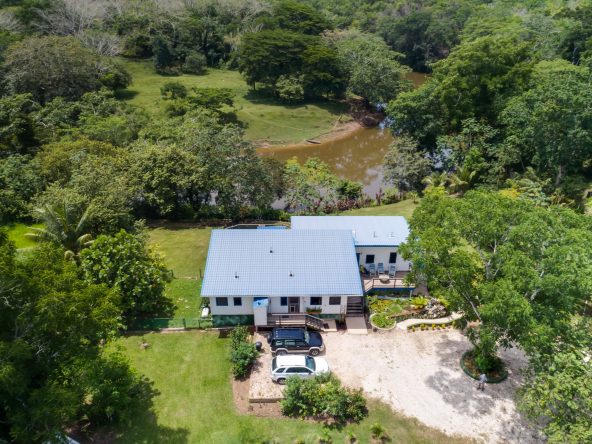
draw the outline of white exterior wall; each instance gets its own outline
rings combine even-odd
[[[289,307],[288,305],[282,306],[281,305],[281,298],[279,297],[272,297],[274,298],[270,298],[269,311],[271,313],[277,314],[288,313]]]
[[[366,254],[375,254],[374,264],[383,263],[384,265],[385,271],[388,271],[389,263],[389,257],[391,252],[396,252],[397,254],[396,271],[409,271],[410,267],[410,262],[404,260],[399,252],[397,247],[360,247],[356,246],[356,253],[361,253],[359,264],[360,265],[366,266]]]
[[[253,297],[242,297],[242,306],[233,306],[233,297],[228,297],[229,306],[216,306],[216,297],[210,297],[210,309],[212,315],[250,315],[254,314],[253,305]],[[341,305],[329,305],[329,296],[322,296],[322,305],[311,305],[309,296],[304,297],[300,297],[300,313],[305,313],[307,307],[321,307],[323,314],[340,314],[342,311],[342,306],[347,308],[347,296],[341,296]],[[275,314],[288,313],[288,306],[281,306],[281,297],[270,297],[270,303],[268,307],[268,312]]]
[[[254,314],[253,307],[253,297],[242,297],[242,306],[233,306],[233,298],[232,296],[228,298],[228,306],[216,306],[216,297],[210,297],[210,309],[212,315],[250,315]]]
[[[301,309],[304,313],[308,307],[321,307],[321,314],[341,314],[341,306],[347,306],[347,296],[341,296],[341,305],[329,305],[329,296],[322,296],[322,305],[312,305],[310,301],[310,297],[301,297]]]

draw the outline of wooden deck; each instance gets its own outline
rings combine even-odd
[[[406,284],[405,279],[408,273],[407,271],[397,271],[394,277],[388,277],[388,274],[371,276],[362,275],[362,279],[365,292],[375,289],[392,289],[413,290],[416,286],[413,284]]]

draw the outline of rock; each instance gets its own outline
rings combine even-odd
[[[448,315],[446,308],[435,298],[430,298],[428,303],[425,307],[421,314],[425,315],[429,319],[435,319],[444,317]]]

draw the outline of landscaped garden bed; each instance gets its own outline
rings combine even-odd
[[[388,298],[381,298],[371,295],[368,299],[368,304],[370,311],[370,323],[375,331],[387,331],[393,329],[397,323],[409,319],[417,318],[422,319],[433,320],[448,314],[443,304],[433,298],[428,298],[421,296],[410,298],[398,298],[394,299]]]
[[[475,361],[473,350],[469,350],[462,355],[460,362],[461,367],[466,374],[475,380],[479,380],[480,375],[483,373],[478,367]],[[496,357],[494,361],[494,367],[489,371],[485,372],[488,383],[499,383],[505,380],[508,376],[507,370],[502,360]]]

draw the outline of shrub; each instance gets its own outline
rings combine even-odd
[[[187,88],[181,83],[177,81],[173,82],[174,81],[169,81],[164,84],[160,89],[161,94],[162,98],[166,100],[183,99],[187,97]]]
[[[207,66],[207,61],[205,55],[199,52],[195,51],[191,51],[185,58],[185,62],[183,66],[183,72],[193,74],[203,74]]]
[[[371,425],[370,430],[373,438],[377,439],[381,439],[387,436],[387,434],[385,428],[379,423],[375,423]]]
[[[254,362],[258,356],[258,353],[254,345],[249,340],[249,333],[248,328],[244,326],[234,328],[230,334],[231,344],[231,358],[233,374],[235,378],[242,378],[247,376],[251,369]]]
[[[383,195],[382,198],[382,204],[391,204],[396,203],[400,201],[400,193],[399,189],[395,187],[392,187],[385,190]]]
[[[303,76],[287,76],[281,75],[276,83],[275,88],[279,98],[288,103],[296,103],[300,102],[304,99],[304,95]]]
[[[429,302],[428,298],[422,296],[418,296],[416,297],[415,297],[410,300],[410,304],[416,309],[420,310],[424,308],[428,303]]]
[[[394,326],[395,322],[395,320],[387,315],[386,313],[375,313],[371,318],[371,324],[379,328],[390,328]]]
[[[332,418],[337,424],[343,424],[349,421],[359,422],[367,415],[366,402],[360,390],[352,390],[342,387],[340,381],[332,375],[322,375],[311,379],[289,378],[284,393],[284,398],[281,402],[282,413],[287,416],[304,417],[312,416],[317,417]]]

